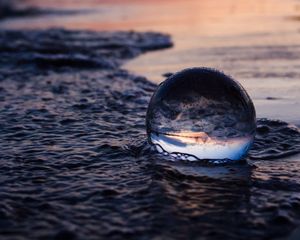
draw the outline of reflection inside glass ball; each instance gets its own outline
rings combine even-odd
[[[150,143],[156,146],[157,151],[171,155],[174,159],[191,160],[207,159],[208,160],[240,160],[245,156],[252,144],[255,135],[256,123],[255,110],[252,101],[242,86],[231,78],[216,70],[204,68],[193,68],[184,70],[173,75],[160,84],[150,101],[147,113],[146,122],[148,138]]]

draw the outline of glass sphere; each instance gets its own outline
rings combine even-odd
[[[156,146],[157,151],[173,156],[175,159],[192,160],[199,160],[203,159],[210,160],[240,160],[245,156],[252,144],[255,135],[256,123],[255,111],[254,106],[249,96],[241,85],[230,77],[216,70],[205,68],[190,68],[172,75],[159,85],[151,99],[147,110],[146,123],[148,139],[150,143]]]

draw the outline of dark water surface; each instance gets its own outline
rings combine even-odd
[[[163,161],[163,157],[153,152],[145,141],[145,115],[148,102],[156,86],[142,77],[134,76],[119,68],[122,62],[145,51],[172,46],[169,37],[161,34],[128,32],[98,33],[79,31],[68,31],[55,29],[42,31],[1,31],[0,36],[0,224],[0,239],[271,239],[289,236],[300,223],[300,134],[298,129],[283,122],[264,119],[258,120],[257,138],[246,163],[223,166],[206,166],[195,163],[178,163]]]

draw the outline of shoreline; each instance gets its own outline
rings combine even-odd
[[[112,3],[100,0],[96,2],[92,1],[77,5],[69,2],[62,2],[62,6],[66,10],[70,9],[77,10],[82,7],[87,10],[88,6],[93,6],[93,11],[86,14],[80,14],[61,16],[58,22],[55,16],[28,18],[24,21],[12,20],[0,25],[3,29],[11,27],[41,29],[51,26],[64,26],[65,28],[99,30],[107,29],[112,30],[121,29],[125,30],[134,29],[141,31],[148,29],[155,29],[160,32],[165,32],[172,35],[174,42],[174,48],[162,51],[148,53],[125,63],[123,67],[137,75],[142,75],[157,84],[163,80],[162,74],[176,72],[185,68],[196,66],[215,68],[223,71],[241,83],[253,100],[257,110],[257,115],[261,118],[280,119],[300,127],[300,98],[298,93],[300,89],[298,78],[300,74],[298,66],[300,62],[300,49],[298,43],[300,39],[297,21],[290,20],[289,16],[295,18],[298,9],[295,0],[282,3],[272,0],[267,0],[263,3],[259,1],[230,3],[230,0],[223,0],[221,4],[216,1],[204,1],[200,3],[195,0],[190,0],[188,5],[178,0],[172,5],[176,12],[170,11],[171,6],[165,2],[160,5],[161,11],[168,12],[167,16],[152,12],[156,5],[146,0],[147,9],[143,8],[144,4],[129,0],[120,5],[116,2]],[[48,3],[41,3],[35,0],[30,0],[31,6],[46,7]],[[202,13],[203,17],[191,17],[197,8]],[[216,11],[215,4],[221,6]],[[248,13],[248,9],[256,10]],[[177,15],[182,17],[177,21]],[[55,6],[55,2],[48,7]],[[179,5],[181,10],[176,10]],[[254,23],[249,26],[249,21]],[[243,13],[247,13],[243,18]]]

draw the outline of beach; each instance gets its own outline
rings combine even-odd
[[[299,77],[300,49],[298,42],[300,35],[296,14],[299,10],[297,1],[282,2],[274,0],[256,1],[252,3],[231,1],[171,1],[119,1],[53,1],[45,2],[30,0],[25,5],[31,7],[31,11],[22,10],[23,16],[6,16],[0,22],[0,120],[1,132],[0,145],[1,153],[0,198],[0,235],[1,239],[284,239],[290,240],[299,238],[300,212],[300,167],[299,163],[300,143]],[[145,126],[145,117],[149,101],[158,84],[164,79],[163,74],[177,72],[185,67],[203,66],[217,68],[231,75],[243,85],[253,100],[258,115],[256,136],[253,147],[244,161],[233,164],[212,165],[202,162],[175,161],[154,151],[147,141]],[[191,13],[202,8],[198,15]],[[246,22],[251,27],[245,28]]]
[[[254,101],[258,117],[263,117],[279,119],[299,126],[300,112],[300,84],[298,80],[300,75],[299,68],[299,44],[300,38],[298,17],[300,13],[299,1],[291,0],[282,2],[278,0],[246,1],[225,0],[221,1],[198,1],[194,0],[182,1],[178,0],[174,1],[102,1],[59,1],[42,2],[31,0],[32,5],[44,8],[67,10],[80,11],[76,13],[63,16],[51,15],[40,17],[21,19],[14,19],[0,23],[0,28],[28,28],[63,27],[70,29],[103,30],[113,31],[117,30],[156,31],[171,34],[174,44],[174,48],[162,51],[149,53],[126,63],[123,67],[134,73],[145,76],[151,81],[158,83],[164,80],[163,73],[176,72],[189,67],[210,67],[219,69],[232,76],[244,86]]]

